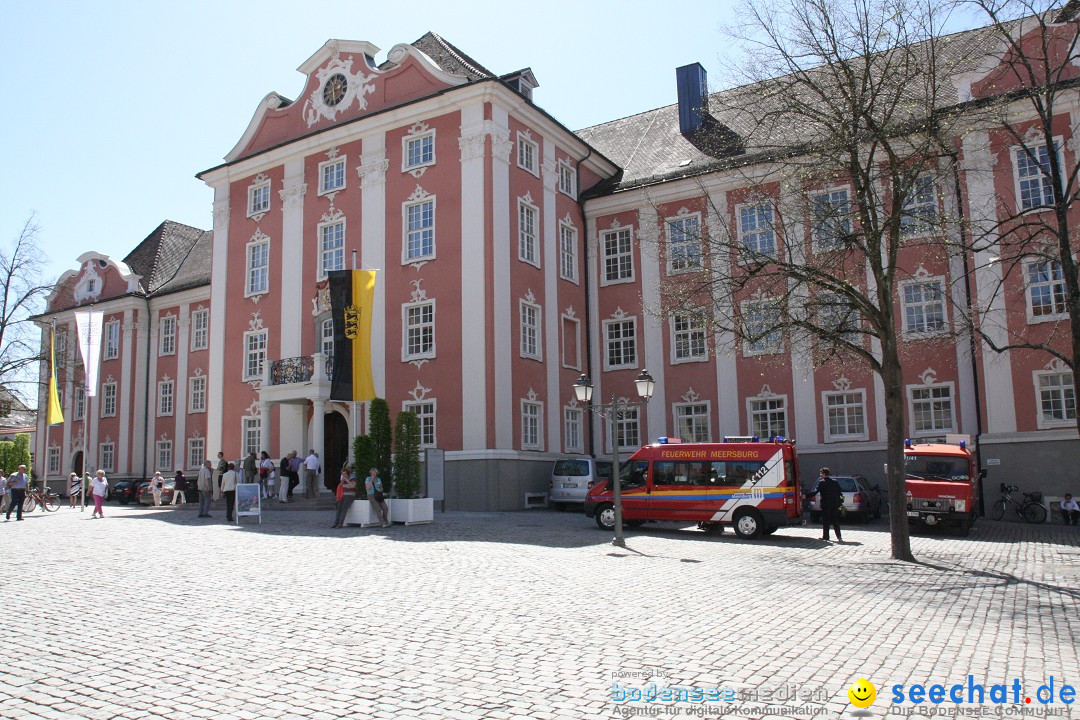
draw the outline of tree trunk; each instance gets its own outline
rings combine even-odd
[[[907,513],[906,479],[904,447],[905,409],[902,374],[895,347],[883,347],[882,376],[885,393],[885,411],[886,419],[889,513],[892,558],[910,562],[915,562],[910,545],[910,534]]]

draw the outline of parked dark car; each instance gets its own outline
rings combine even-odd
[[[137,500],[140,504],[147,505],[154,505],[154,500],[153,493],[149,490],[150,481],[141,481],[138,486],[137,493]],[[161,495],[161,501],[162,505],[171,504],[173,499],[174,487],[174,481],[168,478],[164,483],[163,489]],[[184,498],[188,497],[186,490]]]
[[[116,499],[121,504],[127,504],[136,500],[138,485],[146,481],[138,479],[125,479],[114,482],[110,482],[110,499]]]

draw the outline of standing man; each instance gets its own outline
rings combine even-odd
[[[16,474],[11,475],[8,479],[8,490],[10,495],[9,504],[6,513],[5,519],[10,521],[10,516],[13,509],[16,509],[17,521],[22,521],[23,508],[22,508],[25,497],[29,479],[27,474],[25,465],[20,465]]]
[[[228,464],[224,457],[224,453],[219,451],[217,456],[218,460],[213,481],[213,499],[217,500],[221,498],[221,478],[228,469]]]
[[[228,521],[234,521],[235,502],[237,479],[236,465],[233,463],[228,463],[226,472],[222,476],[221,487],[226,503],[226,515]]]
[[[254,483],[257,469],[257,460],[254,452],[250,452],[248,456],[243,461],[243,474],[245,483]]]
[[[211,462],[208,458],[199,471],[197,479],[197,487],[199,494],[199,512],[198,517],[203,518],[211,517],[209,511],[212,499],[214,480],[214,475]]]
[[[172,504],[176,505],[179,498],[179,504],[186,504],[186,500],[187,480],[181,467],[177,468],[174,480],[174,490]]]
[[[809,493],[807,497],[812,497],[820,494],[820,503],[823,531],[823,541],[829,541],[829,527],[833,528],[837,542],[842,542],[839,520],[839,510],[843,503],[843,493],[838,482],[831,478],[831,472],[829,468],[825,467],[819,471],[819,480],[813,492]]]
[[[312,450],[304,461],[305,475],[305,498],[312,499],[317,498],[318,492],[316,484],[317,477],[320,465],[317,454]]]
[[[300,476],[301,460],[299,459],[297,451],[290,451],[289,456],[290,480],[288,492],[288,499],[292,499],[294,490],[300,484]]]

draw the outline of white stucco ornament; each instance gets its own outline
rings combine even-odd
[[[353,55],[346,58],[334,57],[323,67],[315,71],[318,83],[303,105],[303,115],[309,128],[322,119],[334,120],[338,113],[348,109],[356,102],[360,110],[367,109],[367,100],[365,96],[374,92],[375,86],[373,82],[375,74],[365,75],[361,69],[352,73]]]
[[[102,279],[95,269],[100,261],[96,260],[90,260],[84,264],[84,270],[82,275],[74,288],[73,293],[75,302],[80,304],[87,301],[95,301],[100,297],[104,284]]]

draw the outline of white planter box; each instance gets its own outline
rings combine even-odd
[[[428,524],[433,522],[433,498],[407,499],[399,499],[395,498],[388,501],[390,510],[390,522],[404,523],[405,525]]]
[[[379,526],[378,518],[371,509],[370,503],[366,500],[356,499],[350,506],[345,519],[345,524],[357,524],[363,527]]]

